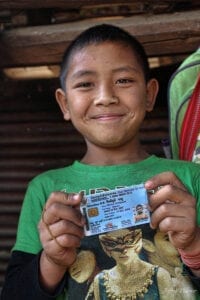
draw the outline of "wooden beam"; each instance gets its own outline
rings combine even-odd
[[[150,5],[164,5],[169,4],[174,7],[178,4],[183,5],[189,5],[189,7],[194,6],[198,6],[200,1],[196,0],[165,0],[157,1],[147,0],[143,1],[137,0],[130,0],[125,2],[122,0],[47,0],[43,1],[37,0],[0,0],[0,10],[5,9],[28,9],[51,8],[59,8],[72,9],[79,8],[87,6],[106,5],[110,5],[111,4],[115,5],[118,4],[127,5],[137,3],[142,7],[146,7]]]
[[[13,0],[8,0],[10,1],[4,0],[0,0],[0,9],[28,9],[49,8],[65,8],[70,9],[79,8],[84,6],[109,4],[118,3],[122,3],[123,5],[123,0],[114,0],[116,1],[110,0],[60,0],[47,0],[43,1],[37,0],[17,0],[19,1]],[[131,3],[131,2],[132,1],[128,2]]]
[[[196,49],[200,44],[200,9],[195,11],[176,13],[172,14],[150,15],[135,16],[124,18],[120,18],[96,20],[86,20],[77,22],[53,25],[45,26],[38,26],[25,28],[6,30],[1,34],[0,51],[0,67],[27,66],[36,65],[55,64],[60,63],[64,50],[74,38],[77,35],[83,30],[93,25],[105,22],[120,26],[134,35],[142,42],[149,56],[157,56],[190,53]]]

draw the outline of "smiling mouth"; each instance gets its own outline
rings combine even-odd
[[[124,115],[125,114],[101,114],[97,115],[91,118],[93,119],[102,121],[113,120],[121,119]]]

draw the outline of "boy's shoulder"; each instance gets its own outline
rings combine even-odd
[[[184,160],[176,159],[159,158],[157,156],[158,161],[157,162],[165,165],[172,169],[182,168],[180,169],[184,170],[186,169],[190,170],[194,170],[194,172],[200,172],[199,165],[193,162]]]
[[[180,180],[184,182],[189,180],[190,182],[200,181],[200,165],[194,162],[176,159],[169,159],[161,157],[154,156],[153,167],[153,172],[155,175],[160,173],[167,172],[173,172]],[[149,166],[152,167],[152,166],[153,165]]]
[[[72,165],[68,165],[70,166],[60,167],[62,168],[51,169],[43,172],[35,176],[30,182],[31,185],[40,183],[41,184],[46,183],[44,184],[54,182],[54,183],[57,181],[61,181],[65,179],[70,173],[70,168],[71,170]]]

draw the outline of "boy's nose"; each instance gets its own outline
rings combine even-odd
[[[115,96],[111,96],[109,97],[97,97],[99,98],[95,99],[94,104],[97,105],[102,105],[107,106],[111,104],[115,104],[118,103],[118,98]]]
[[[115,94],[113,90],[112,89],[108,90],[110,89],[106,89],[104,88],[100,90],[94,101],[94,104],[97,105],[102,105],[107,106],[111,104],[117,104],[119,100],[117,96]]]

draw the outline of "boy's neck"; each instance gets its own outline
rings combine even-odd
[[[100,166],[108,165],[112,165],[125,164],[137,162],[141,161],[149,157],[149,154],[143,149],[141,145],[138,145],[138,147],[132,147],[127,149],[127,147],[123,147],[115,149],[116,148],[101,148],[93,146],[94,147],[89,147],[89,148],[84,156],[81,161],[83,163],[93,165],[102,165]]]

